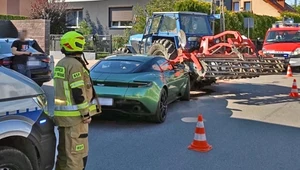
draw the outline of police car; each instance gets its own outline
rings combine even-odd
[[[54,129],[54,125],[51,118],[45,113],[47,105],[45,94],[41,87],[38,86],[34,81],[12,70],[0,65],[0,143],[0,170],[52,170],[54,163],[56,140]]]

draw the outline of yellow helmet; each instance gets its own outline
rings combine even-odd
[[[74,53],[83,53],[85,42],[86,44],[84,36],[78,32],[74,31],[69,31],[62,36],[60,40],[60,45],[62,49],[62,52],[65,53],[71,54]]]

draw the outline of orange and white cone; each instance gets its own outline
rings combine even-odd
[[[201,113],[198,117],[198,121],[196,126],[194,138],[193,142],[189,145],[188,149],[189,149],[201,152],[207,152],[211,150],[212,148],[212,146],[207,143],[206,138],[205,130],[203,120]]]
[[[290,93],[289,96],[294,98],[298,98],[299,96],[298,90],[297,86],[296,79],[294,79],[293,82],[292,88]]]
[[[287,73],[286,77],[293,77],[292,70],[289,64],[288,66]]]

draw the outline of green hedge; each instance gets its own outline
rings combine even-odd
[[[0,20],[23,20],[28,18],[26,16],[22,16],[8,15],[0,15]]]
[[[242,34],[247,35],[247,29],[244,28],[244,24],[243,22],[245,17],[249,17],[254,18],[254,28],[250,30],[250,38],[264,38],[266,32],[272,25],[276,21],[282,20],[282,16],[290,17],[294,18],[295,22],[300,23],[300,14],[296,13],[288,12],[281,13],[281,17],[275,17],[263,15],[258,15],[248,12],[241,12],[225,11],[225,26],[226,30],[233,30],[238,31]],[[160,11],[166,11],[170,9],[170,8],[174,11],[186,11],[201,12],[209,14],[210,12],[210,6],[211,6],[210,2],[207,2],[195,0],[176,0],[172,7],[169,3],[169,6],[164,9],[160,9]],[[142,32],[143,28],[145,25],[145,18],[143,15],[138,15],[139,20],[134,26],[134,31],[138,32]],[[220,25],[219,20],[216,20],[215,29],[215,33],[220,33]],[[149,10],[151,2],[157,0],[151,0],[146,7]],[[165,0],[160,0],[160,3],[164,3]],[[141,12],[137,13],[141,14]],[[219,11],[219,9],[216,10]]]
[[[242,34],[247,35],[247,29],[244,28],[244,18],[249,17],[254,18],[254,28],[250,30],[250,37],[253,38],[264,38],[266,32],[272,25],[276,21],[280,20],[283,18],[279,17],[278,18],[264,15],[258,15],[248,12],[241,12],[225,11],[225,26],[226,30],[234,30],[238,31]],[[211,6],[209,2],[198,1],[194,0],[181,0],[176,3],[175,4],[175,8],[173,8],[177,11],[190,11],[199,12],[210,13],[210,6]],[[282,16],[283,15],[294,18],[296,22],[300,21],[300,15],[296,13],[292,13],[291,12],[287,13],[283,13]],[[215,33],[221,32],[220,31],[219,25],[220,26],[219,20],[216,20]],[[219,9],[216,10],[219,11]]]

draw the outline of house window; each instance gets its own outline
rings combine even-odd
[[[251,2],[247,1],[248,2],[244,2],[244,10],[247,11],[251,11]]]
[[[240,5],[239,7],[239,2],[233,2],[233,11],[239,11]]]
[[[132,26],[133,15],[132,11],[132,7],[112,7],[110,8],[109,9],[109,24],[110,28],[131,28]]]
[[[67,12],[66,19],[66,24],[68,28],[78,28],[80,23],[83,19],[83,12],[82,8],[81,10],[72,10],[74,9],[70,10]]]

